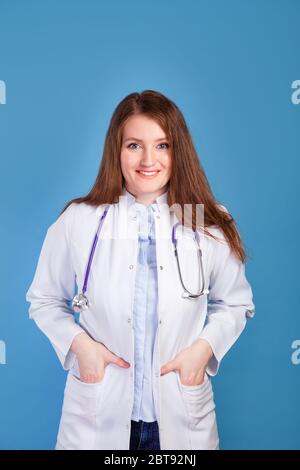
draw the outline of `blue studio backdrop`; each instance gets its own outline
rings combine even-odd
[[[1,220],[0,224],[2,309],[0,319],[0,449],[54,449],[66,376],[49,341],[29,318],[25,294],[32,280],[40,251],[47,229],[56,219],[64,204],[71,199],[87,193],[95,179],[101,157],[106,129],[115,106],[129,93],[146,89],[158,90],[177,103],[185,117],[214,194],[233,214],[249,254],[246,273],[253,289],[256,314],[248,323],[245,331],[225,357],[218,373],[213,379],[221,449],[300,449],[299,421],[300,415],[300,323],[298,299],[299,285],[299,134],[300,112],[299,24],[300,2],[296,0],[139,1],[135,0],[44,0],[0,0],[0,118]]]

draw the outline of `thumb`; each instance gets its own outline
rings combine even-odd
[[[161,368],[161,375],[164,375],[176,369],[177,369],[177,365],[175,360],[174,359],[168,362],[164,365]]]
[[[122,358],[117,356],[114,354],[113,353],[110,359],[110,362],[115,364],[121,367],[127,368],[125,367],[130,367],[130,363],[129,363]]]

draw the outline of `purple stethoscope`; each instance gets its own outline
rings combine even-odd
[[[85,275],[83,288],[81,293],[75,295],[72,301],[72,306],[75,312],[79,313],[89,308],[89,302],[87,297],[85,294],[87,287],[89,274],[93,257],[98,240],[101,229],[105,218],[109,209],[109,205],[105,210],[100,219],[97,231],[95,236],[90,254],[88,263]]]
[[[178,222],[173,226],[172,231],[172,242],[174,246],[174,252],[177,263],[178,271],[181,284],[184,290],[182,296],[184,298],[197,298],[209,292],[204,287],[204,273],[202,257],[202,251],[200,245],[200,238],[198,232],[193,228],[194,238],[197,243],[198,269],[201,276],[201,288],[200,292],[193,294],[186,288],[182,278],[182,276],[177,248],[176,229],[180,223]],[[85,275],[83,288],[81,293],[75,295],[72,301],[72,306],[75,312],[79,313],[89,308],[89,302],[87,297],[85,294],[87,289],[88,279],[95,250],[99,237],[100,232],[105,218],[110,206],[108,206],[105,210],[100,219],[96,234],[95,235],[92,247],[90,253],[87,267]]]

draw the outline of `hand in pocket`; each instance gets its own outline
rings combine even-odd
[[[105,372],[105,368],[109,363],[113,363],[121,367],[127,368],[131,365],[126,361],[113,353],[101,343],[95,341],[85,333],[81,333],[75,337],[72,344],[71,349],[76,355],[77,357],[80,374],[80,381],[88,383],[98,383],[103,380]]]

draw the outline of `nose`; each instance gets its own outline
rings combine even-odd
[[[145,147],[142,153],[141,161],[140,162],[141,166],[150,167],[154,165],[155,165],[156,160],[154,152],[155,151],[151,148]]]

